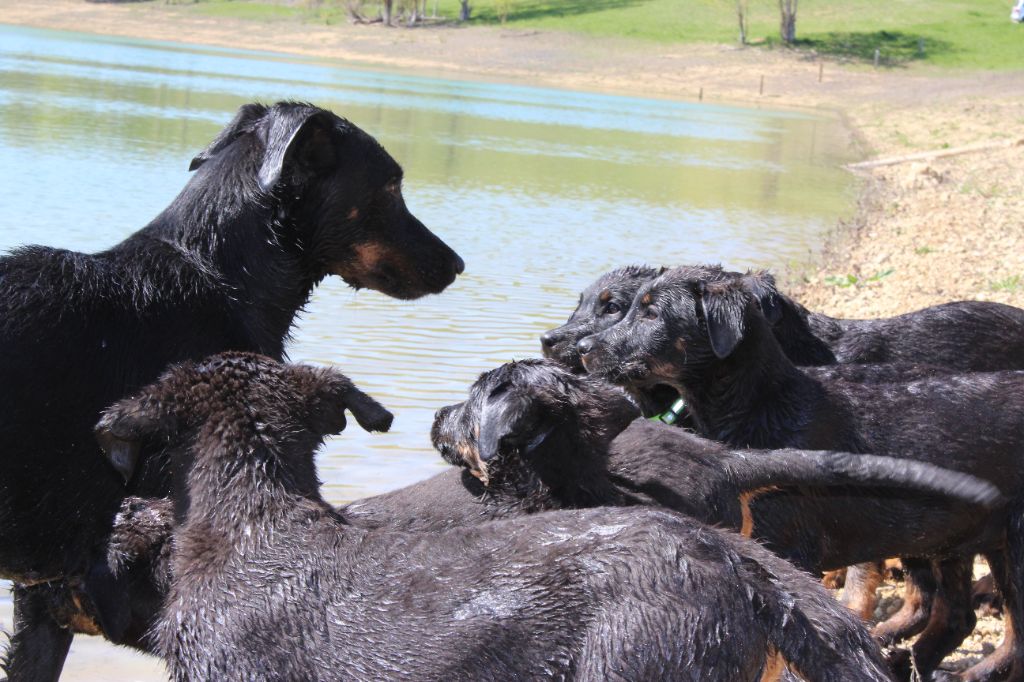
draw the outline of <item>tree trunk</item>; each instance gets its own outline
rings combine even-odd
[[[392,12],[394,0],[382,0],[382,17],[383,23],[387,26],[392,26]]]
[[[739,29],[739,37],[741,45],[746,45],[748,41],[747,35],[748,23],[747,11],[748,7],[748,0],[737,0],[736,6]]]
[[[780,36],[782,41],[787,44],[792,44],[796,38],[795,28],[797,13],[798,0],[779,0],[780,13],[781,17],[780,32]]]
[[[469,20],[471,12],[471,8],[468,0],[460,0],[460,13],[459,20],[464,22]]]

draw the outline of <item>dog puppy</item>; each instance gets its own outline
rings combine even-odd
[[[99,437],[120,468],[131,461],[112,454],[143,438],[163,439],[172,462],[174,518],[171,592],[155,635],[174,680],[387,679],[520,679],[533,678],[598,679],[761,680],[789,665],[807,680],[890,680],[875,646],[860,624],[808,577],[749,540],[664,511],[614,508],[539,514],[436,533],[381,532],[355,528],[320,498],[313,455],[325,435],[343,430],[348,409],[365,428],[387,429],[391,416],[336,372],[278,363],[255,355],[233,354],[173,367],[160,381],[108,410],[98,426]]]
[[[910,604],[904,620],[889,624],[880,634],[894,639],[924,627],[924,632],[913,648],[919,669],[929,671],[973,629],[974,615],[970,609],[969,558],[979,551],[993,562],[1009,566],[1000,589],[1024,588],[1024,573],[1017,579],[1015,571],[1024,570],[1024,549],[1011,532],[1024,462],[1024,373],[1009,372],[954,375],[904,383],[863,384],[821,380],[796,368],[782,350],[749,285],[740,278],[711,283],[694,280],[687,271],[669,271],[642,287],[622,322],[577,344],[585,367],[641,395],[653,385],[669,385],[685,397],[691,417],[702,435],[736,446],[838,449],[915,458],[1000,483],[1011,502],[995,514],[937,513],[904,521],[924,535],[946,538],[943,594],[949,596],[950,617],[940,623],[918,618],[918,606]],[[992,674],[989,667],[1024,671],[1024,640],[1011,633],[1008,646],[972,674],[986,680]],[[923,583],[930,581],[936,556],[908,557],[910,576]],[[1024,604],[1007,601],[1007,612],[1020,623]],[[755,504],[791,504],[778,495],[764,495]],[[862,514],[857,505],[846,505],[847,514]]]

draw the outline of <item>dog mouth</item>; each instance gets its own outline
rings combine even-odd
[[[355,289],[371,289],[400,300],[413,300],[429,294],[441,293],[453,282],[463,267],[461,259],[456,255],[457,262],[447,274],[442,266],[437,272],[425,270],[383,243],[356,244],[352,249],[352,257],[329,267],[328,272],[342,278],[347,284]]]

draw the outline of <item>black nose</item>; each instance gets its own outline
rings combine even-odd
[[[462,258],[456,254],[454,254],[453,267],[456,275],[460,275],[464,272],[465,264]]]
[[[591,337],[587,337],[577,343],[576,347],[581,357],[590,354],[596,346],[596,342]]]
[[[540,336],[540,341],[543,348],[550,348],[557,344],[561,340],[561,336],[551,331],[549,331]]]

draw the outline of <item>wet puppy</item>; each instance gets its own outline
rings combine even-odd
[[[945,546],[924,555],[943,562],[943,594],[950,598],[945,616],[927,623],[927,609],[909,602],[904,614],[880,633],[888,639],[925,628],[913,649],[920,669],[929,672],[973,628],[974,614],[970,608],[969,555],[979,551],[996,564],[1008,567],[999,588],[1017,591],[1024,586],[1024,547],[1008,529],[1013,528],[1024,463],[1024,373],[1010,372],[956,375],[905,383],[871,384],[821,380],[796,368],[782,350],[748,283],[739,278],[711,283],[694,280],[686,271],[669,271],[642,287],[622,322],[577,344],[585,366],[641,395],[653,385],[668,384],[683,395],[700,434],[732,445],[846,450],[910,457],[998,482],[1011,499],[1011,507],[987,514],[967,513],[953,505],[904,523]],[[1016,632],[1008,634],[1006,646],[966,675],[968,679],[988,679],[1008,669],[1024,677],[1024,642]],[[909,570],[914,580],[927,585],[933,566],[911,555]],[[770,506],[804,502],[775,494],[761,496],[756,504]],[[1006,603],[1014,623],[1024,616],[1024,602]],[[857,504],[846,502],[845,511],[855,517],[864,513]],[[828,541],[842,543],[844,539],[831,536]],[[841,502],[834,514],[844,513]]]
[[[325,435],[342,431],[348,409],[366,429],[387,429],[391,416],[337,372],[279,363],[256,355],[232,354],[174,367],[158,382],[108,410],[98,426],[99,437],[118,468],[128,472],[139,439],[162,439],[172,463],[175,527],[171,565],[171,591],[155,634],[174,680],[387,679],[655,679],[753,681],[777,675],[786,663],[808,680],[889,680],[874,644],[860,625],[812,580],[755,543],[671,513],[639,509],[603,509],[546,513],[433,534],[358,530],[320,498],[314,455]]]
[[[774,277],[764,271],[747,276],[745,282],[772,326],[772,331],[788,358],[799,367],[858,363],[895,363],[930,366],[896,373],[877,371],[858,378],[852,374],[845,376],[850,380],[868,381],[911,380],[951,370],[982,371],[1024,369],[1024,310],[1002,304],[977,301],[951,302],[888,318],[860,320],[835,318],[808,311],[803,305],[778,291]],[[664,268],[631,265],[602,275],[582,292],[576,308],[566,323],[540,336],[543,356],[557,360],[578,372],[584,371],[576,345],[584,337],[603,331],[622,319],[642,285],[664,272]],[[740,276],[715,265],[687,266],[694,278],[710,282]]]
[[[806,450],[734,450],[679,429],[639,418],[625,426],[619,421],[621,390],[591,375],[575,375],[553,361],[529,360],[508,364],[480,376],[465,402],[438,411],[432,435],[435,446],[449,462],[466,468],[485,483],[491,496],[522,500],[523,506],[559,508],[607,505],[658,505],[680,511],[707,523],[729,527],[760,540],[776,552],[812,573],[923,546],[916,529],[905,528],[904,522],[949,506],[951,498],[990,507],[1005,503],[993,484],[913,460],[847,453]],[[798,497],[801,486],[823,487],[817,494],[849,505],[855,499],[862,510],[855,516],[836,505],[823,505],[816,514],[806,514],[805,507],[780,508],[775,515],[762,515],[750,504],[761,495],[784,491]]]

